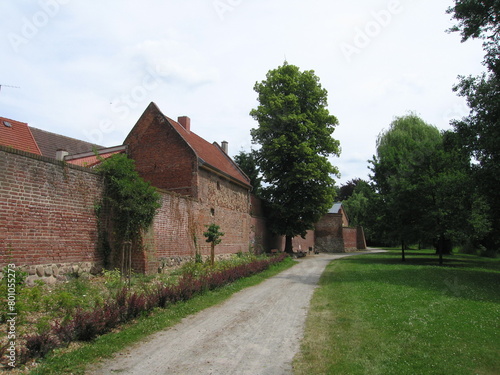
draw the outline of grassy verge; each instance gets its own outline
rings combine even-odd
[[[409,251],[406,263],[400,261],[400,252],[392,251],[386,253],[351,257],[332,262],[325,271],[320,281],[320,288],[315,292],[306,325],[306,333],[299,353],[294,360],[295,374],[413,374],[499,374],[500,364],[500,260],[464,255],[447,256],[444,267],[437,266],[436,256],[429,251]]]
[[[77,349],[68,352],[68,349],[57,350],[42,361],[40,365],[28,373],[36,375],[49,374],[84,374],[86,367],[104,358],[110,357],[115,353],[140,340],[151,334],[174,325],[187,316],[198,312],[204,309],[218,304],[229,298],[233,294],[245,288],[256,285],[268,278],[273,276],[293,266],[295,262],[289,257],[284,261],[256,275],[239,280],[231,284],[195,297],[188,301],[175,304],[164,310],[158,309],[148,316],[139,318],[134,322],[123,327],[119,332],[107,334],[99,337],[90,343],[81,344]]]

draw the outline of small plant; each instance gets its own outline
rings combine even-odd
[[[122,286],[122,275],[119,269],[115,269],[113,270],[105,270],[103,271],[104,283],[109,289],[116,289]]]
[[[213,223],[214,224],[208,225],[207,226],[207,231],[203,233],[206,238],[206,242],[211,243],[211,259],[210,257],[211,265],[213,266],[215,262],[215,246],[221,242],[221,237],[224,236],[224,233],[219,231],[220,227],[220,226]]]

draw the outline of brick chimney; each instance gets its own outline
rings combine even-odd
[[[178,121],[189,133],[190,131],[190,118],[187,116],[181,116],[179,118],[178,116]]]

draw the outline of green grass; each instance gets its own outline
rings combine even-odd
[[[320,281],[320,286],[314,294],[306,325],[306,331],[300,352],[294,360],[295,374],[370,374],[393,375],[440,374],[500,374],[500,260],[464,255],[445,256],[445,266],[438,266],[437,257],[429,251],[408,251],[406,263],[401,262],[400,252],[391,251],[387,253],[356,256],[334,261],[326,269]]]
[[[87,343],[73,351],[64,353],[68,349],[58,350],[43,360],[39,366],[29,373],[36,375],[71,374],[84,374],[86,368],[102,359],[111,357],[115,353],[139,341],[149,335],[174,325],[187,316],[198,312],[204,309],[218,304],[229,298],[233,294],[245,288],[256,285],[268,278],[273,276],[293,266],[296,262],[287,257],[284,261],[259,274],[239,280],[225,287],[199,295],[188,301],[175,304],[166,309],[157,309],[153,314],[140,318],[133,323],[125,326],[120,332],[107,334],[99,337],[91,343]]]

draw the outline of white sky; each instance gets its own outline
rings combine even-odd
[[[258,125],[248,114],[257,104],[254,83],[265,79],[266,73],[286,61],[305,70],[314,70],[329,93],[329,110],[340,122],[333,136],[341,141],[342,156],[331,160],[341,171],[339,185],[355,177],[368,178],[367,160],[374,155],[376,137],[396,117],[413,110],[426,121],[442,129],[449,129],[449,119],[463,117],[468,111],[465,102],[451,90],[459,75],[476,75],[482,71],[483,52],[479,42],[460,43],[460,35],[445,32],[453,23],[445,12],[454,0],[365,0],[349,1],[327,0],[108,0],[96,1],[71,0],[3,0],[0,4],[0,84],[21,87],[17,88],[2,87],[0,94],[0,115],[49,131],[109,146],[120,145],[149,103],[153,100],[165,115],[175,119],[183,114],[191,117],[192,130],[210,142],[228,140],[231,155],[251,148],[250,129]]]

